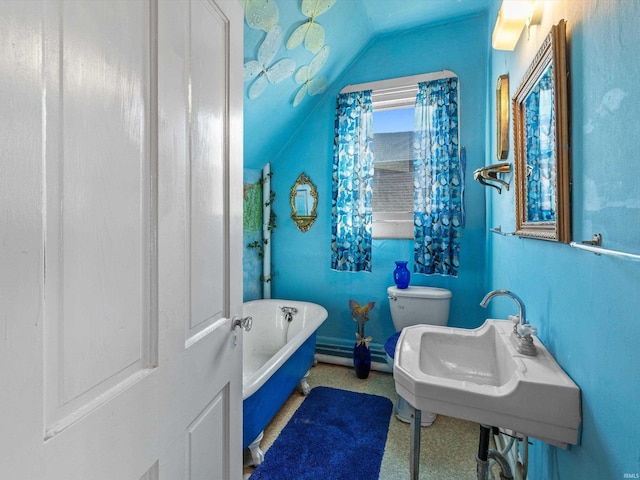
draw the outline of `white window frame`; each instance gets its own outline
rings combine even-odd
[[[445,70],[436,72],[377,81],[353,85],[349,85],[342,89],[340,93],[349,93],[368,90],[372,91],[372,104],[374,112],[379,111],[403,108],[413,108],[418,91],[418,83],[445,78],[458,77],[453,71]],[[373,212],[372,238],[381,239],[414,239],[413,211],[402,216],[397,213],[381,212]]]

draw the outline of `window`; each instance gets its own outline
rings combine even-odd
[[[373,211],[373,238],[414,238],[413,219],[414,204],[413,199],[414,173],[413,158],[413,138],[415,103],[418,90],[418,83],[456,75],[452,71],[445,71],[368,83],[346,87],[342,92],[368,90],[372,91],[371,97],[373,109],[374,153],[374,175],[372,207]]]
[[[413,149],[413,135],[414,107],[404,107],[393,109],[377,110],[374,102],[373,124],[374,136],[374,174],[372,206],[373,210],[373,238],[413,238],[413,186],[414,182]]]
[[[383,86],[372,90],[374,144],[373,228],[373,238],[413,238],[413,187],[414,181],[413,152],[414,108],[418,88],[416,78],[398,80],[407,82],[399,85]]]
[[[342,89],[337,99],[333,178],[332,227],[336,232],[332,237],[332,265],[343,263],[347,268],[331,267],[338,270],[361,271],[360,262],[370,272],[371,238],[401,238],[414,239],[414,271],[427,274],[436,273],[456,276],[459,262],[459,230],[463,222],[463,197],[464,169],[458,145],[458,78],[451,70],[349,86]],[[361,175],[361,182],[351,182],[354,176]],[[438,142],[431,143],[431,138],[439,138]]]

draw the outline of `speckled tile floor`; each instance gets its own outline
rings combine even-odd
[[[420,480],[473,480],[477,478],[475,458],[477,453],[479,426],[474,423],[440,415],[430,427],[423,427],[421,434]],[[320,363],[311,369],[309,383],[312,388],[316,386],[327,386],[389,397],[395,403],[397,399],[393,378],[391,374],[372,371],[366,380],[357,379],[352,368]],[[381,467],[380,480],[406,480],[409,476],[409,466],[410,436],[409,425],[400,421],[393,415],[391,419],[385,451]],[[262,448],[266,452],[295,411],[304,400],[303,396],[295,390],[265,431]],[[253,469],[245,466],[243,478],[248,480]]]

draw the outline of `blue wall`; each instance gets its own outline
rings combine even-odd
[[[461,113],[461,144],[467,149],[466,210],[466,225],[463,232],[460,274],[458,278],[412,274],[412,284],[446,287],[453,291],[450,324],[473,328],[482,323],[484,313],[478,304],[486,290],[488,278],[485,251],[485,212],[484,189],[472,179],[472,171],[485,163],[485,143],[488,64],[486,42],[488,28],[486,15],[440,26],[420,29],[375,38],[332,86],[308,119],[291,136],[291,140],[272,162],[273,188],[277,196],[274,208],[278,216],[278,227],[273,238],[273,263],[274,267],[273,294],[274,298],[291,298],[314,301],[326,307],[330,315],[319,331],[321,343],[353,345],[355,329],[348,306],[348,300],[353,298],[362,304],[374,300],[376,304],[366,328],[366,334],[373,336],[375,343],[382,344],[394,331],[390,316],[386,288],[393,283],[392,274],[395,260],[409,260],[411,271],[413,243],[408,240],[375,240],[373,247],[373,265],[371,273],[332,272],[330,264],[331,175],[335,103],[337,94],[345,85],[448,69],[457,73],[460,79]],[[309,232],[299,232],[290,218],[289,192],[298,175],[304,171],[317,186],[319,196],[318,219]]]
[[[624,479],[624,473],[640,475],[640,358],[637,333],[640,313],[640,263],[581,251],[562,244],[488,234],[488,242],[491,273],[489,288],[508,288],[519,294],[525,303],[530,321],[539,328],[539,337],[582,390],[583,425],[581,445],[565,451],[536,441],[530,453],[530,479]],[[573,241],[589,240],[595,232],[603,233],[604,247],[640,253],[640,158],[638,151],[640,96],[640,58],[637,47],[640,43],[640,2],[628,0],[573,0],[553,2],[538,2],[544,9],[540,26],[531,27],[529,39],[525,30],[514,53],[492,51],[490,87],[492,91],[499,75],[509,73],[512,96],[528,66],[551,27],[563,18],[567,21],[568,37],[572,157],[573,161]],[[500,225],[506,232],[514,229],[514,199],[512,193],[500,195],[488,189],[488,227]],[[512,311],[512,304],[495,303],[493,314],[501,318]],[[487,138],[494,139],[495,114],[490,108],[492,129]],[[500,3],[496,0],[491,17],[495,20]],[[513,146],[508,161],[513,162]]]

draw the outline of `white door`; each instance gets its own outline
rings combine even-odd
[[[241,331],[232,329],[232,315],[242,313],[241,235],[242,146],[242,12],[237,0],[0,0],[0,478],[4,480],[121,480],[239,479],[241,475]]]

